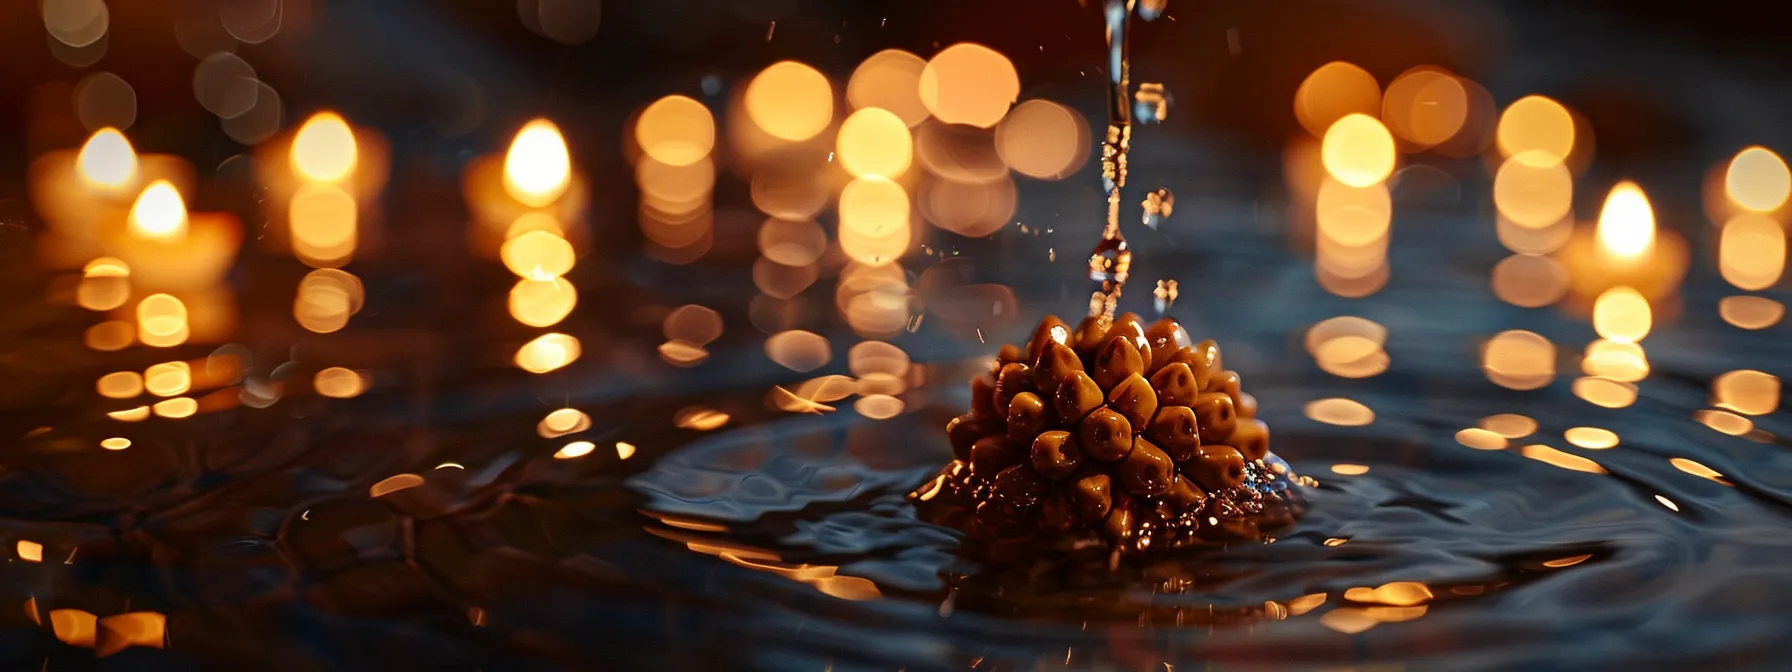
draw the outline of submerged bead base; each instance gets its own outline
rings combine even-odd
[[[1097,316],[1086,319],[1074,330],[1055,316],[1044,319],[1025,348],[1003,346],[993,370],[971,381],[971,411],[950,421],[945,428],[956,459],[909,496],[924,519],[960,529],[992,556],[1050,548],[1073,554],[1124,554],[1216,542],[1254,540],[1291,523],[1301,507],[1289,466],[1268,451],[1269,427],[1256,418],[1256,400],[1242,391],[1239,374],[1223,369],[1219,348],[1210,340],[1194,344],[1180,323],[1165,317],[1147,327],[1138,316],[1127,312],[1106,325]]]

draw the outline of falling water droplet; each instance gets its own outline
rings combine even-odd
[[[1142,204],[1143,214],[1142,223],[1154,230],[1158,229],[1162,222],[1172,216],[1174,201],[1174,197],[1168,188],[1161,187],[1148,193]]]
[[[1095,246],[1089,259],[1090,278],[1092,285],[1091,314],[1112,317],[1121,290],[1128,279],[1132,257],[1132,253],[1123,237],[1105,237]]]
[[[1155,301],[1155,308],[1160,315],[1167,313],[1178,297],[1178,283],[1174,280],[1159,280],[1154,291]]]
[[[1134,95],[1134,108],[1133,115],[1142,123],[1150,124],[1164,121],[1174,100],[1161,83],[1141,83]]]

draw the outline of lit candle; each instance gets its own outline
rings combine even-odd
[[[46,224],[46,232],[39,240],[39,259],[51,267],[79,267],[95,257],[106,253],[100,235],[105,222],[123,218],[145,185],[162,180],[180,189],[191,185],[195,176],[185,160],[169,155],[137,154],[128,138],[115,128],[104,128],[94,133],[80,148],[48,152],[32,163],[29,176],[31,201]]]
[[[583,228],[577,225],[587,205],[588,191],[583,180],[573,171],[565,139],[553,122],[536,118],[524,125],[513,139],[504,156],[482,156],[469,163],[463,175],[463,185],[466,201],[476,220],[470,240],[476,252],[495,257],[514,225],[525,218],[537,220],[544,218],[556,222],[565,235],[577,243]]]
[[[124,262],[130,270],[133,284],[145,290],[201,290],[217,285],[234,261],[241,239],[240,225],[234,216],[227,213],[203,213],[189,212],[179,191],[167,180],[154,181],[140,193],[126,215],[107,223],[99,236],[107,252]]]
[[[1614,186],[1604,204],[1598,221],[1591,232],[1584,227],[1577,229],[1558,255],[1569,269],[1576,304],[1589,307],[1593,300],[1615,287],[1628,287],[1652,301],[1666,297],[1676,290],[1687,269],[1689,251],[1685,240],[1671,231],[1659,231],[1647,196],[1636,184],[1626,181]]]
[[[387,180],[389,161],[386,143],[377,132],[351,124],[341,114],[325,110],[313,114],[293,132],[262,143],[256,150],[254,167],[257,182],[268,191],[263,213],[270,222],[259,242],[267,252],[290,254],[313,268],[337,268],[378,245],[378,195]]]

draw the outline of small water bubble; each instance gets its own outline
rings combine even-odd
[[[709,74],[701,78],[700,83],[700,87],[704,94],[708,96],[714,96],[721,92],[722,84],[721,78],[713,74]]]
[[[1161,83],[1141,83],[1134,95],[1134,118],[1140,122],[1148,124],[1161,122],[1166,119],[1169,108],[1173,103],[1173,99]]]
[[[1160,187],[1148,193],[1142,204],[1143,214],[1142,223],[1156,231],[1162,222],[1173,214],[1174,197],[1169,189]]]

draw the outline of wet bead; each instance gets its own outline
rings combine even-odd
[[[1242,385],[1240,375],[1233,371],[1222,371],[1213,376],[1208,387],[1203,389],[1208,392],[1222,392],[1232,399],[1235,408],[1241,404]]]
[[[1152,375],[1150,383],[1157,395],[1159,404],[1187,406],[1193,403],[1200,391],[1199,383],[1187,364],[1183,362],[1175,362],[1165,366]]]
[[[1112,486],[1110,476],[1098,473],[1089,475],[1075,481],[1068,490],[1068,501],[1083,520],[1099,520],[1106,516],[1111,508]]]
[[[970,414],[965,414],[954,418],[947,423],[946,430],[955,458],[962,461],[969,459],[971,447],[976,441],[989,433],[980,426]]]
[[[971,414],[981,426],[999,429],[1004,426],[1007,406],[1003,404],[998,411],[995,392],[995,377],[988,375],[980,375],[973,379],[971,385]]]
[[[1088,359],[1092,359],[1096,351],[1105,340],[1106,328],[1098,317],[1090,316],[1081,321],[1072,333],[1070,344],[1075,352],[1081,357]]]
[[[1192,408],[1198,418],[1200,439],[1204,443],[1216,443],[1226,440],[1232,433],[1236,425],[1235,411],[1231,397],[1221,392],[1209,392],[1199,396]]]
[[[1012,344],[1007,344],[1002,346],[997,355],[997,371],[1001,366],[1009,363],[1020,362],[1024,361],[1024,353],[1019,347]]]
[[[1227,443],[1237,448],[1247,461],[1255,461],[1263,458],[1268,453],[1269,431],[1267,424],[1260,420],[1252,419],[1240,419]]]
[[[1230,446],[1221,444],[1205,444],[1197,451],[1197,455],[1184,469],[1184,473],[1192,475],[1198,485],[1208,492],[1236,487],[1242,484],[1244,477],[1245,460],[1238,450]]]
[[[1147,437],[1175,461],[1180,463],[1192,458],[1201,444],[1199,437],[1199,426],[1194,410],[1184,406],[1166,406],[1161,408],[1151,421],[1146,432]]]
[[[1221,370],[1219,364],[1220,358],[1217,345],[1211,339],[1200,342],[1180,354],[1176,361],[1181,361],[1188,364],[1198,383],[1200,388],[1204,391],[1208,390],[1212,376]]]
[[[1256,418],[1258,407],[1257,399],[1251,394],[1241,392],[1238,399],[1235,410],[1239,418],[1244,419],[1252,419]]]
[[[971,471],[973,475],[990,477],[1015,464],[1022,458],[1021,451],[1015,449],[1002,435],[991,435],[976,441],[971,448],[970,457]]]
[[[1055,481],[1062,480],[1072,474],[1083,462],[1082,450],[1076,439],[1069,432],[1058,430],[1043,432],[1032,442],[1030,451],[1031,463],[1036,471],[1046,478]]]
[[[1156,446],[1143,438],[1137,438],[1135,442],[1135,447],[1118,468],[1121,483],[1130,493],[1143,497],[1157,496],[1167,492],[1172,483],[1175,472],[1174,464],[1168,456]]]
[[[1132,499],[1122,496],[1115,497],[1111,509],[1103,520],[1102,529],[1106,536],[1112,541],[1118,543],[1133,539],[1136,523]]]
[[[1152,364],[1153,350],[1145,332],[1145,326],[1142,320],[1137,314],[1128,312],[1120,315],[1115,318],[1106,335],[1110,339],[1118,336],[1127,338],[1139,352],[1142,365],[1141,372],[1150,371]]]
[[[1072,374],[1083,371],[1082,363],[1073,350],[1061,343],[1049,342],[1035,360],[1032,370],[1033,379],[1036,389],[1042,392],[1055,391],[1062,382]]]
[[[1212,339],[1205,339],[1194,346],[1197,352],[1209,365],[1213,371],[1218,371],[1223,369],[1223,360],[1217,342]]]
[[[1201,506],[1206,501],[1206,493],[1190,479],[1178,474],[1174,479],[1166,495],[1166,499],[1181,509],[1188,510]]]
[[[1027,464],[1017,464],[999,472],[992,485],[990,501],[996,502],[1010,512],[1021,513],[1029,512],[1038,506],[1043,496],[1048,492],[1049,484],[1043,480]]]
[[[1130,423],[1122,416],[1111,409],[1101,408],[1089,414],[1079,425],[1078,437],[1085,454],[1100,460],[1112,462],[1122,459],[1132,448],[1132,436]]]
[[[1126,337],[1114,337],[1108,339],[1099,349],[1095,357],[1091,377],[1104,389],[1111,389],[1128,376],[1143,373],[1144,369],[1143,362],[1136,346]]]
[[[1026,345],[1025,356],[1027,362],[1036,361],[1049,343],[1055,342],[1060,344],[1069,345],[1071,334],[1070,328],[1065,322],[1054,315],[1048,315],[1041,322]]]
[[[1160,368],[1170,361],[1170,355],[1192,345],[1191,337],[1178,321],[1164,316],[1145,329],[1146,341],[1151,345],[1154,355],[1153,370]]]
[[[1017,362],[1004,365],[996,378],[995,391],[995,402],[998,410],[1006,410],[1016,395],[1032,389],[1030,369],[1026,364]]]
[[[1107,398],[1107,406],[1127,419],[1130,426],[1144,428],[1158,409],[1157,396],[1147,381],[1140,374],[1132,374],[1111,389]]]
[[[1054,408],[1060,421],[1068,424],[1080,422],[1089,413],[1104,404],[1103,395],[1098,385],[1085,373],[1079,371],[1072,374],[1060,384],[1054,396]]]
[[[1049,419],[1047,409],[1043,401],[1032,392],[1022,392],[1013,399],[1009,408],[1007,427],[1008,437],[1019,445],[1026,445],[1044,429]]]

